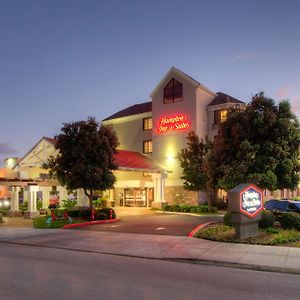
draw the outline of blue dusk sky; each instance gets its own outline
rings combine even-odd
[[[296,114],[300,116],[300,1],[264,0],[240,1],[146,0],[111,0],[107,1],[79,0],[0,0],[0,101],[1,105],[0,148],[0,160],[9,156],[23,156],[43,136],[52,137],[59,132],[63,122],[85,120],[89,116],[95,116],[99,121],[125,107],[147,101],[151,92],[171,66],[175,66],[216,92],[221,91],[246,102],[257,92],[262,91],[276,100],[289,99]]]

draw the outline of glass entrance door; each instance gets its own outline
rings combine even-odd
[[[125,200],[125,206],[134,207],[146,207],[147,205],[147,189],[145,188],[126,188],[125,190],[124,188]]]

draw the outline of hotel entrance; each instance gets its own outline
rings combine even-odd
[[[153,188],[125,188],[124,191],[124,206],[131,207],[150,207],[153,200]]]

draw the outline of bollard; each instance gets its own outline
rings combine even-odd
[[[91,220],[94,221],[95,215],[94,209],[92,209],[91,212]]]
[[[110,211],[110,219],[112,219],[113,212],[111,208]]]

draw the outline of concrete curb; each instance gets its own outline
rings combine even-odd
[[[209,225],[218,223],[220,222],[215,221],[211,221],[209,222],[203,223],[199,225],[191,231],[188,235],[188,237],[189,237],[193,238],[197,232],[205,227],[209,226]]]
[[[63,226],[62,229],[68,229],[76,227],[81,227],[100,224],[114,223],[120,221],[120,219],[118,218],[114,219],[102,220],[86,222],[81,223],[69,224]]]
[[[151,257],[136,255],[119,254],[106,252],[100,252],[91,250],[87,250],[71,248],[55,246],[32,244],[34,243],[28,243],[5,241],[0,241],[0,243],[26,246],[30,247],[47,248],[61,250],[66,251],[82,252],[114,256],[134,258],[143,259],[175,262],[193,264],[206,265],[211,266],[224,267],[238,269],[257,271],[264,272],[270,272],[288,274],[296,275],[300,275],[300,269],[283,267],[279,267],[262,265],[246,264],[231,262],[227,262],[215,260],[196,259],[182,258],[176,258],[168,257],[164,258],[156,257]]]

